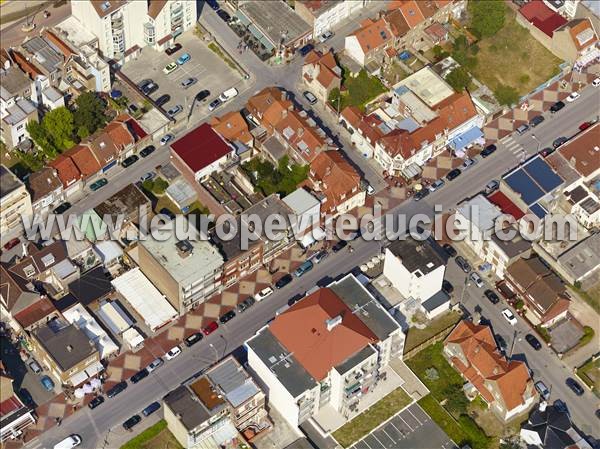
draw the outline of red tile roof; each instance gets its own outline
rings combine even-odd
[[[322,288],[294,305],[285,312],[281,314],[269,325],[269,329],[272,333],[287,350],[291,352],[298,361],[311,376],[320,381],[326,377],[329,371],[372,343],[376,343],[378,339],[373,333],[348,307],[330,288]],[[343,317],[341,323],[327,331],[327,321],[339,316]]]
[[[489,201],[499,207],[502,213],[511,215],[517,221],[521,219],[525,214],[522,210],[520,210],[503,192],[497,191],[487,197]]]
[[[167,0],[149,0],[148,5],[148,15],[154,19],[158,16],[164,7],[167,3]]]
[[[251,143],[253,139],[251,134],[250,134],[248,125],[239,111],[232,111],[220,117],[212,117],[210,123],[214,130],[230,142],[239,141],[246,144]]]
[[[384,19],[382,18],[376,21],[370,20],[368,19],[362,22],[361,27],[351,34],[356,37],[362,49],[365,54],[384,45],[393,39],[393,34]]]
[[[317,80],[323,87],[328,88],[334,80],[341,80],[341,68],[339,68],[333,52],[329,52],[322,54],[314,50],[307,55],[305,61],[305,65],[315,65],[318,70]]]
[[[199,171],[225,156],[233,151],[231,148],[208,123],[203,123],[172,144],[171,148],[194,173]]]
[[[17,313],[14,317],[21,326],[22,328],[26,328],[38,322],[53,313],[57,310],[51,300],[46,297],[41,297],[40,299],[28,307]]]
[[[559,152],[582,177],[587,177],[593,174],[596,170],[600,169],[600,153],[597,149],[600,145],[600,124],[596,123],[584,131],[578,134],[572,139],[560,148]]]
[[[589,18],[585,18],[579,19],[573,21],[568,24],[569,30],[573,43],[578,50],[581,50],[595,44],[598,40],[597,35]]]
[[[312,161],[319,153],[319,152],[326,144],[323,138],[317,133],[315,128],[311,127],[302,116],[301,117],[297,111],[293,110],[287,113],[275,126],[278,133],[308,162]]]
[[[85,145],[78,145],[64,153],[64,156],[71,158],[84,179],[96,174],[101,168],[100,164],[89,147]]]
[[[50,166],[57,170],[58,176],[62,183],[64,188],[66,188],[81,179],[82,175],[72,159],[70,157],[63,155],[59,155],[55,160],[50,163]]]
[[[520,8],[519,12],[525,19],[551,38],[554,31],[568,22],[567,20],[547,7],[542,0],[533,0]]]
[[[362,136],[368,139],[370,144],[374,146],[379,139],[385,135],[384,131],[381,130],[380,126],[384,122],[374,114],[366,116],[360,111],[360,109],[354,106],[347,106],[341,113],[341,115],[353,128],[358,129],[362,132]]]
[[[425,20],[425,16],[423,12],[415,0],[410,0],[408,1],[403,1],[399,6],[404,18],[409,26],[412,28],[416,28],[419,24]],[[419,5],[422,0],[420,0]]]
[[[63,55],[67,58],[72,55],[75,55],[76,53],[68,44],[58,37],[55,33],[50,30],[44,30],[44,37],[53,43]]]

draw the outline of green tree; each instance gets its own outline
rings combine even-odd
[[[104,126],[107,119],[105,113],[106,107],[104,102],[99,98],[95,92],[91,92],[87,91],[80,95],[75,101],[77,108],[74,117],[74,124],[77,129],[77,133],[81,138],[81,134],[87,135],[92,134],[98,129]],[[81,128],[85,128],[85,131],[79,131]]]
[[[38,121],[32,121],[25,125],[30,137],[36,145],[43,153],[46,157],[50,158],[54,158],[58,153],[57,149],[52,142],[51,138],[48,134],[46,130]]]
[[[443,59],[449,55],[447,51],[446,51],[439,45],[435,45],[432,50],[433,50],[434,57],[436,61]]]
[[[513,87],[501,84],[494,91],[494,95],[499,103],[502,105],[510,106],[516,104],[520,98],[517,90]]]
[[[73,138],[74,134],[74,121],[73,114],[65,107],[59,107],[45,114],[42,124],[55,146],[60,150],[65,150],[72,147],[74,144]]]
[[[340,111],[344,108],[342,106],[343,102],[343,98],[341,96],[340,89],[336,88],[335,88],[330,92],[329,99],[328,97],[329,102],[333,107],[337,109],[339,107]]]
[[[169,185],[167,181],[162,178],[158,177],[154,182],[153,187],[152,189],[153,193],[161,195],[163,194]]]
[[[468,11],[471,17],[470,26],[473,33],[480,38],[493,36],[504,26],[505,20],[506,8],[504,0],[469,0],[468,5]]]
[[[457,92],[463,92],[470,82],[470,76],[467,70],[462,67],[457,67],[448,74],[445,79],[453,88]]]

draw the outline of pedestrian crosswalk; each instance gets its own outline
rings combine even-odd
[[[526,155],[525,149],[521,144],[517,143],[511,135],[509,135],[500,140],[505,150],[509,152],[519,159],[524,159]]]

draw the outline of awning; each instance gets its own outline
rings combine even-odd
[[[235,15],[244,26],[249,26],[251,22],[250,21],[241,10],[237,10],[235,14]]]
[[[404,168],[402,171],[403,175],[408,179],[411,179],[419,175],[422,171],[420,167],[416,163],[412,163]]]
[[[136,329],[132,327],[123,332],[122,336],[125,343],[131,348],[135,348],[139,346],[143,345],[144,339],[140,333]]]
[[[85,373],[87,374],[88,378],[94,376],[104,369],[104,366],[99,362],[95,362],[95,363],[85,369]]]
[[[69,378],[68,383],[72,385],[73,386],[77,386],[86,381],[89,377],[89,376],[84,369]]]
[[[306,248],[318,241],[326,238],[326,232],[320,228],[316,228],[304,235],[301,240],[300,243],[303,248]]]
[[[477,127],[473,127],[451,140],[449,146],[454,150],[461,150],[471,144],[478,139],[483,138],[483,133],[481,129]]]

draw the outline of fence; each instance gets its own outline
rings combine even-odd
[[[568,62],[564,62],[559,65],[560,71],[558,74],[541,84],[537,87],[527,94],[520,98],[518,103],[520,104],[526,101],[531,97],[539,92],[544,90],[554,83],[558,81],[565,75],[570,72],[571,68],[570,64]]]
[[[455,327],[457,323],[451,323],[446,327],[439,332],[428,339],[419,344],[413,348],[407,351],[403,355],[403,359],[405,360],[409,359],[426,348],[446,338]]]

